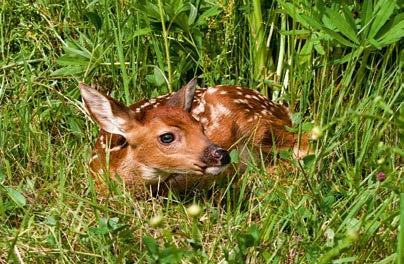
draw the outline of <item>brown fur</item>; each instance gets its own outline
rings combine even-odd
[[[277,148],[295,148],[296,157],[300,158],[308,152],[308,138],[305,134],[298,145],[297,135],[287,131],[285,127],[291,127],[292,124],[287,107],[273,103],[255,91],[249,89],[233,86],[217,86],[212,88],[196,90],[195,95],[184,88],[178,92],[155,99],[143,100],[128,107],[130,113],[126,110],[122,110],[120,104],[113,104],[112,110],[121,116],[130,115],[136,128],[130,128],[126,138],[120,135],[112,134],[102,130],[94,148],[94,157],[90,165],[96,175],[108,169],[111,176],[119,174],[127,186],[157,185],[157,182],[142,178],[142,166],[153,168],[164,168],[161,174],[166,174],[167,168],[173,171],[167,175],[162,175],[161,180],[178,189],[182,189],[199,182],[210,182],[219,176],[213,175],[207,175],[193,164],[201,163],[201,156],[208,146],[215,144],[226,149],[231,149],[241,139],[249,139],[255,148],[268,154],[275,144]],[[183,140],[179,144],[167,146],[159,144],[155,137],[165,129],[171,131]],[[192,100],[192,104],[186,99],[188,95]],[[109,154],[109,164],[105,159]]]

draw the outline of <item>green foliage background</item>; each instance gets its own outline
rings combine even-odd
[[[404,196],[402,174],[404,113],[402,64],[403,58],[404,15],[402,3],[391,0],[335,1],[224,1],[102,0],[98,1],[40,0],[1,1],[0,24],[0,263],[76,263],[80,262],[227,263],[404,263],[404,232],[399,233],[400,220],[403,231],[404,206],[399,203]],[[250,165],[245,173],[236,175],[237,183],[179,195],[171,192],[167,198],[151,198],[146,201],[135,200],[122,186],[114,186],[108,199],[99,202],[86,164],[91,154],[91,143],[97,135],[97,128],[84,114],[77,87],[78,81],[91,83],[127,103],[175,90],[196,75],[200,77],[200,85],[237,84],[256,89],[277,101],[286,102],[292,110],[296,130],[309,131],[314,125],[320,129],[322,136],[313,142],[316,152],[290,171],[280,174],[268,175],[260,163]],[[192,203],[200,204],[201,214],[191,217],[185,210]]]

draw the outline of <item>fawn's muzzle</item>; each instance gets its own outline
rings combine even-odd
[[[203,153],[201,159],[206,165],[207,166],[222,166],[226,165],[230,163],[230,157],[228,151],[215,145],[210,145],[212,146],[207,147]]]
[[[220,161],[221,165],[226,165],[230,163],[230,157],[228,151],[224,149],[220,148],[213,153],[214,158]]]

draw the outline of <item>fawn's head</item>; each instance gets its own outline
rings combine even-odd
[[[180,90],[171,96],[164,104],[149,108],[136,108],[142,111],[137,111],[125,106],[108,96],[102,94],[90,87],[80,83],[81,94],[90,113],[102,129],[109,133],[123,136],[126,140],[128,149],[123,166],[133,167],[136,171],[130,172],[139,175],[147,182],[153,184],[168,177],[172,174],[217,174],[223,171],[230,160],[227,151],[213,144],[203,132],[202,126],[190,114],[196,85],[196,81],[192,80]]]

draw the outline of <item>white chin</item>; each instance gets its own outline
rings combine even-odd
[[[205,170],[205,172],[206,174],[215,175],[222,173],[226,168],[226,166],[221,166],[219,167],[207,167]]]

